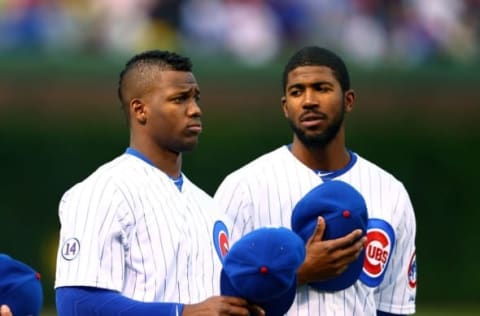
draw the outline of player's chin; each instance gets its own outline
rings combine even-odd
[[[312,129],[307,129],[303,130],[303,133],[304,137],[310,140],[315,140],[323,137],[324,133],[323,130],[322,130],[311,128]]]
[[[194,137],[190,137],[186,139],[185,140],[179,147],[179,152],[186,152],[194,150],[197,147],[198,143],[198,136]]]

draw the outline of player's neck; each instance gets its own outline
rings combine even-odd
[[[322,147],[307,147],[296,138],[295,138],[292,144],[291,149],[293,155],[308,167],[315,170],[332,171],[340,170],[341,169],[348,165],[351,157],[347,149],[343,138],[337,138],[328,144]]]
[[[169,176],[173,178],[177,178],[181,175],[182,157],[181,153],[178,153],[166,150],[153,145],[144,144],[137,142],[131,141],[130,146],[132,148],[139,152],[147,158],[150,162],[153,165],[165,173]]]

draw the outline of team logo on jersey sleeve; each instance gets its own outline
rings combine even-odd
[[[69,261],[72,260],[77,257],[78,254],[80,250],[80,243],[77,238],[70,238],[65,241],[64,242],[62,246],[61,254],[64,259]]]
[[[221,262],[223,262],[223,260],[229,249],[229,239],[228,230],[225,224],[221,221],[216,221],[214,225],[213,234],[213,238],[215,249],[219,257]]]
[[[374,219],[370,218],[368,222],[367,229],[367,240],[365,246],[365,258],[362,272],[360,275],[360,280],[368,286],[373,287],[379,285],[382,281],[392,253],[395,245],[395,234],[391,225],[387,222],[381,219]]]
[[[410,288],[415,289],[417,284],[417,277],[416,258],[416,252],[414,252],[411,257],[408,269],[408,274],[407,272],[408,278],[408,283]]]

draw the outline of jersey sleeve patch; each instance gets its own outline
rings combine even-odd
[[[80,251],[80,243],[78,239],[76,238],[70,238],[66,240],[63,243],[61,250],[61,254],[64,259],[68,261],[75,259],[78,255]]]
[[[216,221],[214,225],[213,234],[213,240],[216,252],[219,257],[220,261],[223,263],[224,258],[227,253],[229,249],[229,237],[228,230],[224,222],[220,221]]]
[[[370,287],[377,287],[382,281],[395,245],[395,234],[391,225],[384,220],[375,218],[370,218],[367,227],[367,240],[365,246],[365,258],[363,268],[359,278],[366,285]]]

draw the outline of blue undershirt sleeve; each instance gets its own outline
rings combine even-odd
[[[178,316],[182,315],[184,305],[177,303],[158,302],[147,303],[133,300],[124,296],[114,291],[91,287],[61,287],[56,289],[56,307],[58,316],[83,316],[87,315],[104,316],[127,316],[131,315],[156,316],[162,315],[169,316]]]
[[[377,309],[377,316],[402,316],[404,315],[393,314],[385,312],[379,311]]]

